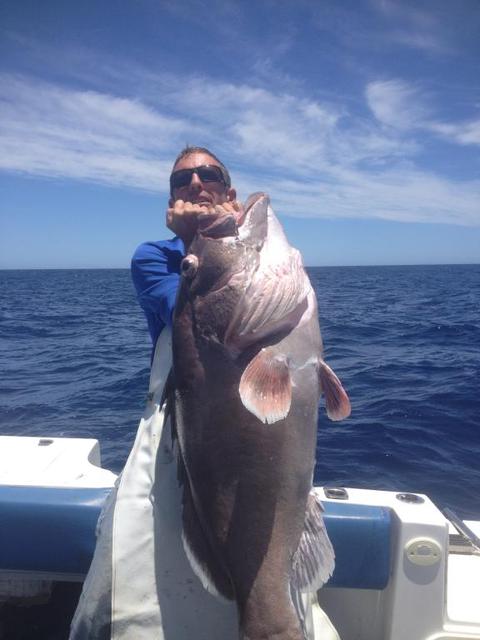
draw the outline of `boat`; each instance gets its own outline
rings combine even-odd
[[[327,614],[342,640],[480,640],[480,521],[462,521],[450,510],[440,510],[427,496],[414,493],[316,486],[315,490],[325,506],[325,523],[336,553],[336,568],[329,581],[318,593],[308,611],[309,637],[320,639],[321,615],[319,607]],[[99,443],[95,439],[0,436],[0,639],[26,638],[60,640],[68,637],[68,630],[95,547],[97,522],[103,506],[118,477],[102,467]]]

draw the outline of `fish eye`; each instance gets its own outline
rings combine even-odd
[[[187,278],[192,279],[195,275],[198,269],[198,258],[193,254],[189,254],[182,260],[181,265],[181,274]]]

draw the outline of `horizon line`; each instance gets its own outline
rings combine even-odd
[[[436,266],[476,266],[480,265],[480,261],[476,262],[448,262],[442,263],[438,262],[426,263],[401,263],[379,264],[353,264],[319,265],[304,265],[305,269],[314,268],[342,268],[385,267],[413,267]],[[0,271],[63,271],[96,270],[125,270],[130,271],[130,267],[95,267],[90,267],[0,267]]]

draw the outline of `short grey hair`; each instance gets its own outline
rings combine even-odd
[[[221,160],[212,152],[208,149],[204,147],[195,146],[191,146],[187,144],[180,152],[175,159],[172,169],[172,174],[176,165],[181,159],[194,153],[202,153],[210,155],[214,159],[218,162],[225,182],[226,188],[231,188],[231,180],[230,175],[228,170]],[[170,188],[171,196],[172,194],[172,189]]]

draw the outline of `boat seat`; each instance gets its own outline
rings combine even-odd
[[[66,579],[80,579],[87,573],[95,547],[95,528],[103,504],[112,489],[108,488],[64,488],[0,485],[0,572],[24,572],[56,575],[55,580],[62,576]],[[326,587],[382,589],[387,585],[390,573],[391,514],[387,508],[346,503],[325,501],[325,523],[336,552],[336,568]]]
[[[345,502],[324,501],[323,505],[325,509],[324,518],[327,530],[335,551],[335,571],[325,587],[334,587],[382,590],[387,586],[391,571],[391,536],[392,526],[390,509],[385,507],[353,504]]]
[[[69,488],[1,485],[0,493],[0,571],[10,572],[23,571],[30,573],[53,574],[76,576],[79,580],[86,574],[89,568],[96,543],[95,530],[99,514],[111,488]]]

